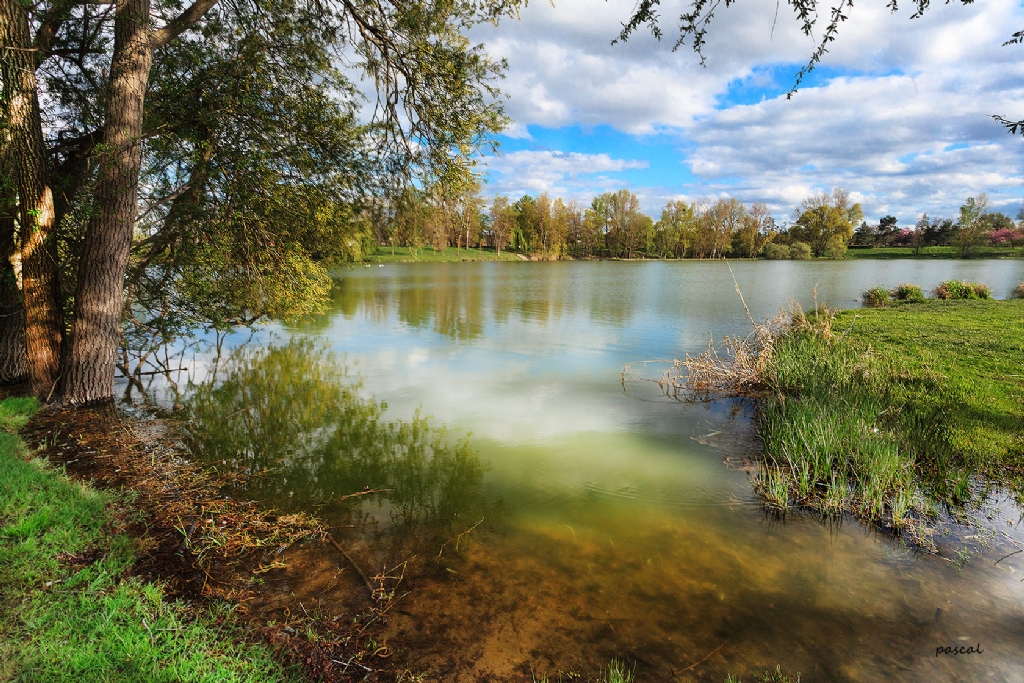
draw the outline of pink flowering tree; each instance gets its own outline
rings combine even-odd
[[[1019,230],[1006,227],[1001,227],[991,232],[989,236],[989,241],[992,246],[1011,246],[1017,241],[1021,239],[1021,235]]]

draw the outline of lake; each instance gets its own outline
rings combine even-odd
[[[766,514],[749,484],[749,455],[757,449],[749,405],[739,400],[687,405],[665,397],[656,384],[622,377],[626,363],[698,353],[713,339],[751,331],[737,284],[754,319],[762,320],[790,304],[857,307],[861,291],[875,285],[919,284],[927,291],[948,278],[985,282],[1002,298],[1024,279],[1024,261],[860,261],[833,262],[732,262],[630,262],[393,264],[340,270],[330,313],[301,326],[270,325],[233,358],[213,365],[209,354],[192,360],[196,382],[210,376],[192,400],[197,455],[209,461],[264,471],[250,494],[287,509],[317,510],[339,528],[335,535],[370,576],[383,571],[392,587],[405,570],[383,633],[412,670],[443,681],[523,681],[594,676],[615,656],[635,667],[637,681],[724,681],[728,673],[745,677],[778,666],[805,681],[1019,681],[1024,665],[1024,554],[1013,555],[1002,534],[1024,542],[1016,507],[996,501],[989,535],[969,533],[970,561],[957,562],[958,540],[939,537],[942,556],[918,553],[886,534],[848,519],[829,522],[794,510],[783,518]],[[326,609],[363,589],[343,560],[327,553],[284,582],[268,579],[267,589],[316,597]],[[981,653],[936,655],[937,648],[981,645]],[[654,363],[635,371],[655,379],[665,366]]]

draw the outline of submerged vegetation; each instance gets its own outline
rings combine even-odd
[[[755,675],[753,679],[754,683],[800,683],[800,676],[798,675],[794,678],[789,677],[781,671],[781,666],[778,666],[774,672],[766,670],[763,674]],[[726,678],[725,683],[742,683],[742,678],[730,675]]]
[[[597,679],[587,679],[596,683],[635,683],[634,672],[634,668],[629,667],[626,663],[616,659],[612,659],[607,668]],[[581,680],[580,674],[576,671],[572,671],[567,673],[559,672],[556,680],[560,683],[564,680]],[[536,674],[531,674],[533,683],[555,683],[549,677],[545,676],[538,678]]]
[[[187,606],[166,599],[160,586],[132,576],[130,570],[136,559],[136,547],[125,529],[133,520],[124,516],[131,503],[71,480],[64,473],[40,460],[24,461],[25,444],[14,434],[37,408],[35,399],[8,398],[0,404],[0,609],[6,617],[0,627],[0,679],[26,681],[171,681],[264,682],[301,680],[297,672],[282,668],[267,647],[247,642],[228,609]]]

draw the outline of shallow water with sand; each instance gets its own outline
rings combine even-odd
[[[804,681],[1024,681],[1024,553],[1004,558],[1023,539],[1015,506],[993,502],[987,535],[967,530],[970,560],[955,560],[964,539],[938,537],[940,555],[915,552],[890,535],[848,519],[829,522],[796,510],[781,518],[766,513],[751,488],[748,457],[757,449],[749,404],[734,401],[687,405],[665,397],[656,384],[622,378],[623,365],[632,361],[676,358],[704,350],[710,337],[749,333],[751,323],[736,291],[737,284],[754,319],[762,319],[795,301],[853,308],[864,288],[913,282],[927,289],[950,277],[985,282],[1002,298],[1024,279],[1024,261],[851,261],[843,262],[733,262],[653,262],[400,264],[341,270],[330,313],[302,326],[273,325],[250,342],[250,378],[259,377],[260,347],[286,349],[289,378],[349,383],[352,409],[314,410],[325,384],[268,384],[260,400],[295,418],[265,428],[269,437],[199,453],[210,461],[269,467],[269,480],[252,492],[277,506],[319,510],[340,527],[337,535],[370,574],[411,559],[384,633],[410,669],[444,681],[523,681],[594,676],[614,657],[628,661],[639,681],[717,681],[780,667]],[[285,589],[331,601],[346,587],[342,563],[326,554],[308,565]],[[231,422],[212,401],[205,425],[212,431]],[[980,652],[937,655],[937,648],[971,646]],[[322,372],[326,362],[345,367],[347,377]],[[338,500],[367,486],[381,493]],[[368,406],[370,399],[387,404],[377,418]],[[417,411],[431,418],[428,426],[415,421]],[[209,356],[192,364],[209,369]]]

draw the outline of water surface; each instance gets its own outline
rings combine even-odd
[[[1008,552],[998,536],[963,568],[945,558],[913,553],[891,537],[853,522],[825,524],[811,515],[766,516],[751,489],[744,460],[756,446],[747,406],[740,403],[685,405],[665,399],[653,384],[621,380],[628,361],[677,357],[702,350],[711,336],[749,333],[750,324],[735,282],[755,320],[773,314],[793,300],[849,308],[869,286],[913,282],[928,290],[947,278],[983,281],[1004,297],[1024,278],[1024,262],[1014,261],[733,262],[664,262],[400,264],[342,271],[330,314],[302,327],[276,326],[233,362],[218,367],[218,382],[199,391],[195,411],[209,433],[196,447],[209,459],[266,469],[267,475],[252,492],[280,506],[322,510],[341,526],[357,560],[375,572],[413,556],[414,575],[388,621],[388,639],[414,655],[409,666],[445,681],[518,680],[573,671],[592,675],[613,656],[635,663],[638,681],[721,680],[777,666],[811,681],[1012,681],[1024,670],[1024,553],[996,562]],[[937,647],[981,644],[981,655],[935,656]],[[998,531],[1020,538],[1015,525],[998,520]],[[338,500],[367,487],[380,493]]]

